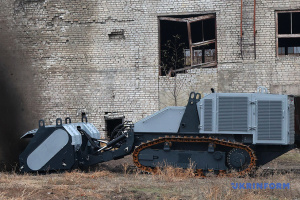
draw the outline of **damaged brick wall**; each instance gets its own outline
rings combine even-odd
[[[53,124],[56,118],[69,116],[75,121],[79,121],[83,112],[87,114],[88,118],[98,127],[103,135],[105,131],[105,121],[104,116],[113,117],[126,116],[126,120],[136,121],[167,105],[174,105],[174,99],[170,93],[174,90],[174,77],[159,77],[159,62],[160,58],[159,45],[159,16],[194,15],[211,13],[216,15],[217,67],[188,70],[186,74],[178,74],[176,80],[178,91],[178,105],[183,105],[187,99],[187,94],[193,90],[204,93],[209,93],[211,87],[220,92],[254,92],[259,85],[267,86],[271,91],[288,93],[296,90],[289,91],[290,86],[280,90],[278,86],[290,85],[299,86],[299,57],[276,57],[275,26],[275,10],[299,9],[300,1],[256,1],[256,60],[253,55],[253,14],[253,0],[244,0],[243,29],[244,33],[242,43],[244,52],[242,60],[241,51],[240,31],[241,7],[239,1],[206,0],[188,1],[177,0],[165,1],[115,0],[111,1],[101,0],[76,0],[72,1],[62,0],[16,0],[11,2],[1,1],[1,10],[7,10],[0,15],[1,22],[6,22],[7,28],[1,24],[1,29],[8,29],[16,33],[16,40],[22,50],[26,52],[31,68],[34,72],[33,80],[34,84],[33,89],[38,93],[30,97],[33,102],[39,102],[32,108],[42,117],[46,120],[46,124]]]
[[[199,14],[209,12],[216,13],[217,43],[217,60],[218,64],[213,73],[207,74],[211,69],[194,69],[194,72],[189,71],[185,74],[177,74],[177,79],[185,78],[186,76],[190,76],[189,81],[185,81],[186,89],[191,91],[195,88],[201,88],[197,91],[207,94],[212,86],[219,92],[255,92],[258,86],[265,86],[273,93],[300,95],[299,89],[300,83],[298,78],[300,74],[300,56],[282,56],[280,57],[276,55],[276,19],[275,15],[277,10],[299,10],[300,6],[300,1],[284,1],[280,2],[271,0],[265,1],[256,1],[256,10],[255,23],[256,33],[255,50],[254,47],[254,29],[253,25],[254,21],[254,0],[243,0],[242,29],[243,34],[242,43],[242,51],[240,38],[241,28],[241,1],[231,1],[221,2],[217,1],[205,3],[202,1],[202,5],[210,5],[210,8],[202,7],[197,9]],[[171,89],[167,88],[174,88],[174,84],[170,84],[165,81],[173,78],[160,77],[160,93]],[[165,101],[173,102],[172,98],[164,99],[160,101]],[[195,80],[199,81],[195,86]]]
[[[157,77],[158,69],[151,67],[156,59],[154,55],[156,52],[147,50],[151,44],[147,37],[158,37],[146,24],[151,22],[138,20],[139,16],[132,15],[132,9],[126,1],[116,3],[103,1],[31,1],[19,0],[10,5],[10,12],[7,16],[3,16],[2,20],[9,21],[9,26],[16,32],[18,41],[28,53],[32,62],[31,67],[35,72],[34,82],[38,89],[37,101],[41,102],[38,111],[46,121],[46,124],[54,124],[56,118],[69,116],[75,121],[79,121],[83,112],[87,114],[90,121],[96,124],[103,135],[105,127],[104,116],[126,116],[126,119],[135,121],[157,110],[157,81],[152,77]],[[141,32],[151,33],[146,36]]]

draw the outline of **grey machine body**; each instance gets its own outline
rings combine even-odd
[[[207,94],[203,98],[199,97],[195,93],[191,93],[187,106],[175,106],[167,107],[133,124],[122,126],[110,140],[106,142],[100,139],[100,133],[94,125],[88,122],[74,123],[70,120],[63,124],[61,119],[57,119],[56,125],[45,126],[44,121],[40,121],[39,128],[26,133],[22,138],[32,138],[29,144],[20,156],[20,169],[26,172],[33,171],[66,170],[83,166],[87,166],[123,157],[133,152],[136,147],[144,143],[163,137],[201,137],[216,138],[228,141],[241,143],[250,146],[255,152],[258,159],[256,165],[262,165],[281,155],[294,147],[295,140],[294,121],[294,97],[287,95],[269,94],[265,88],[259,88],[257,93],[215,93]],[[210,168],[226,170],[230,164],[226,158],[230,153],[232,157],[240,157],[240,153],[222,147],[214,149],[210,146],[200,146],[196,144],[187,145],[177,143],[172,147],[165,146],[161,149],[146,148],[139,156],[140,162],[145,165],[153,166],[164,160],[168,160],[180,167],[187,168],[187,158],[193,158],[200,169],[206,169]],[[246,163],[249,158],[245,157]]]

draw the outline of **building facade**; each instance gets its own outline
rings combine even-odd
[[[213,0],[199,0],[195,1],[173,0],[158,1],[154,0],[69,0],[16,0],[14,1],[1,1],[0,25],[2,34],[2,55],[6,54],[13,60],[18,57],[18,65],[11,61],[5,66],[15,65],[14,69],[20,78],[16,80],[7,79],[9,83],[18,88],[20,97],[28,112],[34,113],[32,121],[42,118],[49,124],[54,124],[57,117],[70,117],[75,121],[80,120],[82,115],[87,115],[90,122],[94,123],[103,135],[110,131],[115,124],[123,120],[131,120],[135,122],[166,106],[175,105],[185,105],[190,91],[209,93],[212,87],[218,92],[255,92],[258,86],[266,86],[271,93],[300,95],[300,73],[300,32],[297,27],[300,19],[300,0],[277,1],[273,0]],[[182,65],[171,66],[170,62],[162,66],[162,61],[175,55],[171,53],[163,54],[169,42],[175,41],[177,34],[181,37],[177,46],[183,45],[174,61],[182,59]],[[7,72],[4,77],[13,76]],[[176,46],[168,48],[173,51]]]

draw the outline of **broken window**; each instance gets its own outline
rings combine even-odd
[[[160,71],[160,75],[164,76],[167,75],[173,76],[177,73],[183,73],[187,70],[197,67],[214,67],[217,65],[216,58],[216,25],[215,14],[207,14],[205,15],[174,16],[172,16],[159,18],[160,22],[160,62],[161,66]]]
[[[277,48],[277,55],[294,55],[299,56],[300,54],[300,28],[299,24],[300,18],[300,11],[279,11],[276,13],[277,18],[276,22],[277,28],[276,36]]]

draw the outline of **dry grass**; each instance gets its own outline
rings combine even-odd
[[[223,177],[221,178],[214,177],[200,178],[195,177],[193,164],[188,170],[183,170],[179,168],[175,168],[168,166],[163,166],[163,171],[160,167],[155,175],[144,173],[132,167],[132,156],[118,162],[114,161],[100,165],[99,168],[89,172],[84,172],[75,170],[71,172],[46,174],[47,175],[29,174],[25,174],[21,175],[14,172],[0,172],[0,199],[15,199],[19,200],[26,199],[41,199],[45,200],[50,199],[123,199],[171,199],[175,200],[184,199],[209,199],[213,200],[218,199],[238,200],[245,199],[266,199],[270,200],[285,199],[300,199],[300,175],[293,172],[282,174],[278,170],[273,174],[267,174],[261,169],[257,171],[254,177],[234,178]],[[290,183],[291,189],[233,189],[231,183]],[[295,161],[292,166],[299,166],[299,162],[294,160],[294,156],[286,155],[283,159],[289,159],[289,168],[291,162]],[[275,163],[275,168],[282,168],[282,165]],[[290,152],[297,155],[300,152]]]
[[[168,182],[174,182],[179,180],[183,180],[195,177],[196,176],[195,171],[195,167],[194,163],[190,163],[189,168],[185,169],[180,168],[176,168],[171,166],[166,165],[166,163],[162,164],[158,167],[156,169],[156,173],[151,177],[157,180],[162,180]]]
[[[178,168],[166,167],[155,175],[143,174],[137,170],[132,173],[128,173],[128,166],[124,165],[124,173],[115,173],[105,170],[85,173],[80,171],[67,172],[59,174],[51,174],[43,175],[27,174],[21,175],[11,172],[4,172],[0,173],[0,199],[175,199],[257,199],[296,199],[300,197],[300,183],[299,181],[300,175],[291,172],[286,174],[261,175],[259,170],[256,177],[234,178],[220,178],[214,177],[204,178],[195,178],[191,170],[184,171]],[[231,183],[273,183],[290,183],[291,189],[278,190],[274,189],[247,189],[233,190]]]

